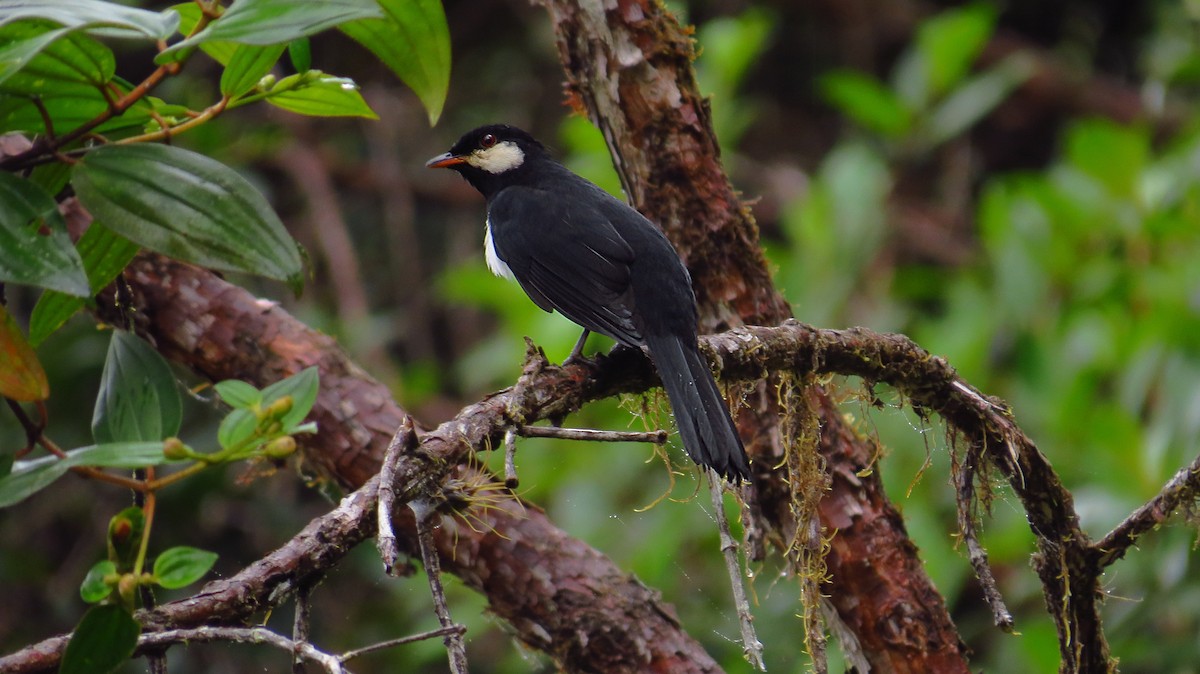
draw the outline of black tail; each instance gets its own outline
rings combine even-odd
[[[675,335],[644,336],[671,405],[685,450],[696,463],[709,467],[731,480],[749,479],[750,471],[746,454],[727,407],[717,387],[710,370],[695,345]]]

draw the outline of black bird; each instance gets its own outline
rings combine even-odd
[[[646,347],[661,377],[687,454],[695,461],[734,481],[750,477],[747,457],[728,410],[697,347],[697,308],[688,272],[663,233],[636,210],[559,164],[541,143],[522,130],[506,125],[489,125],[467,132],[449,151],[428,161],[426,167],[455,169],[487,199],[486,262],[493,273],[516,281],[536,304],[547,312],[556,310],[585,329],[571,356],[579,354],[589,331],[602,333],[629,347]]]

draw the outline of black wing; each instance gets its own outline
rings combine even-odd
[[[644,341],[632,319],[632,296],[630,286],[630,267],[634,260],[634,252],[606,216],[593,191],[574,189],[565,194],[551,194],[531,187],[515,186],[502,190],[489,203],[488,218],[497,255],[509,266],[520,285],[536,304],[547,311],[556,310],[574,322],[592,331],[607,335],[627,345],[641,345]]]

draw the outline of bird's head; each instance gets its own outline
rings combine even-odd
[[[475,129],[465,134],[451,147],[450,151],[429,160],[425,165],[429,168],[448,168],[459,172],[478,189],[486,195],[501,185],[509,183],[527,170],[531,161],[536,162],[549,157],[545,147],[525,131],[509,125],[495,124]]]

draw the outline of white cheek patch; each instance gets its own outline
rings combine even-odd
[[[512,281],[516,280],[509,266],[499,257],[494,245],[490,221],[488,221],[486,226],[485,241],[485,257],[487,265],[494,275],[508,279]]]
[[[475,151],[466,157],[466,162],[470,165],[493,174],[503,173],[521,166],[524,160],[524,153],[516,144],[510,141],[504,141],[489,148],[481,149]]]

